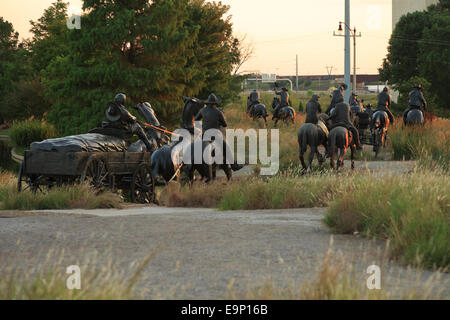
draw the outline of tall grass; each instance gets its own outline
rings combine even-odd
[[[450,119],[439,119],[427,124],[423,127],[409,127],[403,128],[401,124],[397,124],[390,133],[390,138],[393,154],[393,158],[397,160],[418,160],[422,166],[431,168],[440,167],[449,171],[450,155]]]
[[[123,204],[122,198],[117,194],[108,191],[103,193],[97,194],[86,184],[57,187],[53,188],[45,194],[40,192],[33,193],[29,191],[17,192],[17,178],[11,173],[0,171],[0,210],[34,210],[57,209],[82,208],[86,209],[107,208],[121,208]]]
[[[446,172],[430,171],[421,171],[401,176],[388,176],[370,177],[358,176],[354,178],[347,191],[329,203],[329,208],[325,223],[338,233],[352,233],[356,231],[360,232],[365,236],[382,238],[391,240],[393,249],[392,253],[393,257],[397,257],[401,262],[433,268],[448,268],[450,264],[450,181]]]
[[[9,135],[14,146],[15,147],[29,147],[32,142],[41,141],[46,139],[53,138],[57,136],[57,132],[53,126],[43,121],[39,120],[25,120],[27,121],[18,122],[14,123],[9,130]]]

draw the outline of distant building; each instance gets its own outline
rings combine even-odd
[[[392,29],[394,29],[397,23],[402,16],[408,13],[416,11],[423,11],[429,6],[433,4],[437,4],[440,0],[392,0]]]

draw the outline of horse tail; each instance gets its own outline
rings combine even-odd
[[[336,140],[336,134],[335,132],[331,132],[328,137],[329,151],[330,156],[335,152]]]
[[[300,156],[306,152],[307,148],[307,139],[306,132],[301,128],[298,133],[298,137],[299,153]]]

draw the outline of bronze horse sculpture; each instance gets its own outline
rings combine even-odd
[[[422,127],[425,123],[424,116],[423,112],[419,109],[411,109],[406,116],[404,123],[405,126],[409,126],[422,125]]]
[[[377,156],[381,147],[386,145],[386,141],[387,133],[390,123],[388,115],[385,111],[377,111],[373,114],[372,125],[372,132],[373,150]]]
[[[184,103],[185,103],[183,108],[182,115],[182,128],[186,129],[192,134],[194,134],[194,119],[195,117],[198,113],[204,106],[204,102],[199,99],[195,98],[185,97],[183,96]]]
[[[315,155],[317,155],[318,160],[321,165],[325,160],[324,156],[321,155],[318,149],[320,145],[324,146],[327,150],[327,144],[328,130],[325,124],[325,120],[328,116],[324,114],[319,115],[319,120],[318,124],[306,123],[299,129],[298,133],[299,155],[300,160],[303,168],[303,172],[305,172],[312,169],[312,163]],[[310,148],[310,152],[307,166],[304,159],[304,154],[306,153],[308,145]]]
[[[260,118],[261,118],[264,120],[264,124],[267,125],[267,120],[268,114],[265,105],[264,105],[260,103],[259,104],[253,105],[250,109],[248,113],[250,116],[254,121]]]
[[[275,120],[275,125],[277,124],[279,120],[283,121],[287,126],[290,120],[293,124],[295,122],[295,118],[296,114],[294,109],[290,106],[286,106],[279,109],[277,116],[273,115],[272,120]],[[275,97],[274,98],[272,104],[272,108],[275,110],[280,104],[280,102],[279,98]]]
[[[356,149],[356,145],[351,134],[351,132],[344,127],[338,126],[331,130],[328,137],[328,143],[329,147],[328,149],[330,157],[330,164],[332,169],[340,170],[338,169],[343,166],[344,162],[344,157],[348,148],[352,149],[351,150],[351,168],[354,169],[354,154]],[[336,149],[339,149],[340,152],[337,163],[336,168],[334,164],[335,161]]]

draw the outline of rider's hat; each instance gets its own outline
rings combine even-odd
[[[415,88],[422,90],[420,89],[422,89],[422,85],[420,84],[416,84],[412,87]]]
[[[116,104],[112,102],[108,102],[107,106],[106,115],[107,120],[112,122],[117,121],[121,118],[120,110],[119,109]]]
[[[347,90],[348,88],[347,84],[343,83],[341,85],[342,88],[343,86],[344,90]]]
[[[287,92],[289,90],[285,87],[283,87],[282,90]]]
[[[208,99],[203,102],[208,105],[213,104],[219,104],[223,101],[221,99],[217,97],[214,93],[211,93],[208,98]]]

